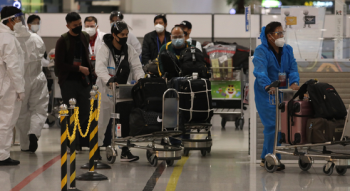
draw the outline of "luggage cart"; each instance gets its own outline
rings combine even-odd
[[[59,106],[64,103],[63,102],[61,94],[61,91],[58,82],[58,77],[55,75],[54,68],[53,66],[48,68],[51,74],[51,79],[53,79],[53,86],[52,91],[50,96],[51,106],[51,111],[48,115],[47,121],[50,126],[56,125],[57,127],[61,126],[59,124],[59,117],[58,119],[59,111]]]
[[[107,161],[112,164],[115,162],[117,154],[116,145],[120,146],[124,146],[134,148],[145,149],[147,159],[152,166],[156,167],[159,160],[165,160],[168,166],[172,166],[175,160],[181,160],[182,150],[180,147],[174,147],[170,145],[169,137],[179,135],[183,132],[180,131],[178,126],[179,122],[179,95],[175,89],[169,89],[164,92],[163,96],[162,127],[161,131],[150,134],[136,136],[132,136],[121,138],[116,137],[115,130],[115,126],[118,119],[120,115],[117,113],[115,113],[115,106],[111,117],[113,119],[112,134],[112,138],[111,145],[106,148]],[[112,86],[113,96],[113,100],[117,100],[119,102],[132,100],[131,97],[131,89],[133,85],[118,85],[118,87]],[[172,97],[168,98],[166,97],[168,93],[176,94],[175,98]],[[146,146],[137,145],[140,143],[151,143]],[[119,99],[114,99],[117,97]]]
[[[275,81],[265,90],[269,91],[271,87],[275,87],[275,94],[272,100],[271,104],[276,106],[276,123],[274,143],[273,153],[267,154],[265,157],[265,167],[266,171],[271,173],[275,172],[280,164],[279,160],[276,156],[277,153],[296,156],[299,157],[298,162],[300,169],[304,171],[308,171],[311,168],[315,158],[325,159],[327,162],[322,169],[325,174],[330,176],[333,173],[334,167],[339,175],[343,175],[347,172],[347,168],[350,167],[350,153],[337,153],[327,150],[325,146],[337,145],[341,145],[345,146],[350,144],[350,129],[348,121],[349,119],[349,112],[350,108],[348,109],[348,113],[345,124],[345,125],[341,139],[342,140],[329,142],[314,144],[287,145],[277,146],[278,137],[278,133],[281,129],[280,112],[279,106],[281,94],[282,91],[278,88],[280,83],[279,81]],[[311,149],[318,146],[322,146],[324,150]],[[287,148],[288,149],[294,149],[294,152],[288,152]],[[303,149],[303,152],[299,151]]]
[[[219,115],[222,117],[221,123],[222,129],[225,129],[226,123],[229,121],[235,121],[236,130],[242,130],[244,125],[244,104],[243,106],[244,97],[243,68],[235,67],[212,67],[212,73],[216,70],[226,69],[233,70],[233,74],[240,77],[234,80],[230,80],[220,79],[211,78],[212,88],[212,103],[214,110],[214,114]],[[240,87],[240,91],[233,89],[238,83]],[[239,96],[236,95],[239,93]],[[225,88],[226,90],[222,89]],[[213,89],[214,86],[214,91]]]
[[[184,156],[189,156],[189,151],[192,150],[200,150],[202,156],[206,156],[206,154],[211,152],[212,143],[211,132],[212,124],[206,123],[191,123],[187,124],[184,124],[185,128],[185,133],[183,134],[192,135],[207,135],[205,139],[182,139],[182,143],[184,148]]]

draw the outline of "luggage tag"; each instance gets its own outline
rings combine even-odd
[[[90,54],[90,61],[93,67],[95,67],[96,59],[96,57],[94,53]]]
[[[279,88],[280,87],[286,87],[287,86],[286,79],[286,73],[282,72],[284,73],[279,73],[278,77],[280,82]]]

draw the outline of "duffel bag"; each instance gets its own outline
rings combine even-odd
[[[326,132],[328,136],[328,140],[331,141],[341,141],[341,137],[343,133],[345,122],[345,120],[343,119],[332,119],[327,121],[328,127],[328,132]]]
[[[162,127],[162,115],[160,112],[148,111],[143,110],[139,108],[135,108],[130,112],[129,125],[130,131],[129,135],[131,136],[135,136],[147,134],[150,134],[154,132],[161,131]]]
[[[307,141],[311,143],[322,143],[332,141],[340,141],[341,137],[342,136],[345,123],[345,120],[341,119],[337,120],[336,119],[328,120],[324,118],[309,118],[307,122],[307,127],[306,131]]]
[[[161,78],[141,78],[143,79],[139,79],[138,83],[132,88],[132,96],[136,107],[137,107],[141,108],[147,111],[152,111],[161,112],[162,110],[162,100],[164,92],[167,90],[167,86],[165,80]]]

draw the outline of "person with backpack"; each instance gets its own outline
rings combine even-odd
[[[86,131],[88,123],[90,108],[90,94],[92,78],[92,74],[94,70],[90,62],[89,53],[89,45],[90,37],[86,32],[82,32],[82,24],[80,15],[74,11],[67,14],[65,19],[67,24],[68,32],[61,35],[56,44],[55,53],[55,72],[58,77],[58,82],[60,86],[62,97],[64,104],[69,105],[69,99],[74,98],[76,99],[79,110],[79,119],[83,133]],[[79,132],[77,132],[77,143],[78,141],[77,150],[80,151],[82,146],[87,147],[89,146],[88,138],[82,139]]]
[[[112,122],[110,119],[116,100],[112,100],[112,92],[110,88],[113,83],[120,84],[130,84],[134,80],[136,81],[145,76],[138,54],[134,48],[129,44],[127,42],[129,32],[128,25],[122,21],[117,21],[112,26],[112,34],[108,34],[104,35],[103,40],[104,42],[97,54],[96,66],[97,84],[102,95],[101,100],[100,118],[98,122],[99,129],[98,130],[98,146],[105,146],[109,145],[112,138],[111,134]],[[128,147],[122,147],[121,160],[123,162],[128,162],[137,161],[140,157],[132,155]],[[104,139],[106,143],[104,145]]]
[[[275,106],[270,104],[269,99],[269,94],[266,90],[272,82],[279,80],[281,89],[289,87],[294,90],[299,90],[299,76],[297,64],[293,54],[293,48],[289,45],[285,44],[283,27],[280,22],[270,22],[267,26],[262,28],[260,36],[261,42],[262,44],[258,46],[255,50],[253,62],[254,66],[254,70],[253,73],[256,78],[254,85],[255,99],[256,107],[264,127],[264,141],[262,154],[261,156],[262,160],[260,166],[264,167],[265,163],[265,156],[270,153],[273,153],[275,130],[275,122],[276,110]],[[277,170],[284,170],[285,167],[281,162]],[[274,88],[271,88],[269,93],[274,95]],[[277,153],[278,160],[281,160],[281,155]],[[280,132],[279,134],[279,140],[280,138]]]
[[[194,46],[200,50],[202,51],[202,46],[200,42],[192,39],[190,36],[190,35],[192,31],[192,24],[188,21],[184,20],[186,21],[182,21],[179,25],[183,30],[184,31],[185,39],[189,44]]]

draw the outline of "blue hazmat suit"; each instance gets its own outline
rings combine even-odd
[[[264,160],[266,155],[273,152],[275,129],[276,110],[275,106],[269,103],[269,94],[265,91],[265,87],[269,85],[273,82],[279,79],[279,73],[286,72],[286,77],[287,83],[289,79],[289,85],[295,83],[299,84],[299,76],[297,64],[293,54],[293,50],[292,47],[286,44],[283,46],[281,60],[281,64],[279,64],[276,57],[273,52],[269,47],[268,41],[265,35],[265,27],[263,27],[260,35],[261,43],[255,50],[253,61],[254,67],[253,73],[256,78],[254,85],[256,107],[262,122],[264,126],[264,140],[263,149],[261,157]],[[280,154],[277,154],[278,159],[282,159],[281,158]],[[286,88],[288,87],[280,87],[280,89]],[[278,138],[280,140],[280,132]]]

